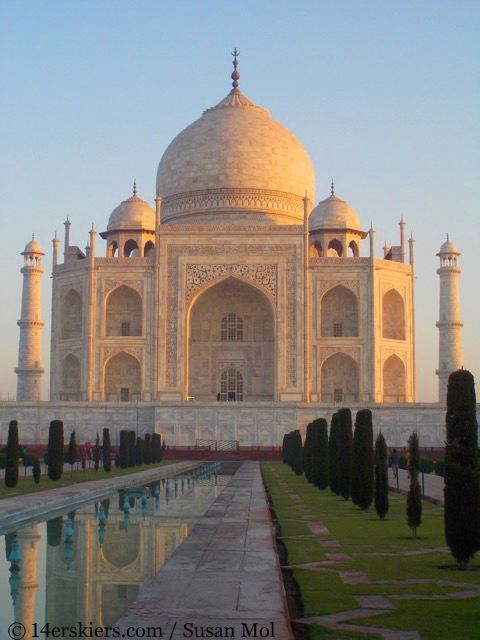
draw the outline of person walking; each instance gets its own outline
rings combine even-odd
[[[394,476],[396,478],[398,477],[399,457],[399,455],[396,448],[394,448],[392,453],[391,456],[391,464]]]

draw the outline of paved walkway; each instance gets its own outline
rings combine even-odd
[[[420,485],[423,489],[422,493],[425,498],[437,504],[444,504],[444,478],[433,474],[425,474],[419,473],[419,479]],[[409,487],[409,478],[406,470],[399,469],[398,480],[398,484],[393,474],[393,469],[388,469],[389,481],[389,485],[392,490],[398,490],[403,493],[408,493]]]
[[[192,532],[115,624],[125,633],[129,626],[139,630],[139,634],[148,626],[161,627],[164,636],[173,640],[186,637],[273,637],[279,640],[291,640],[292,636],[281,572],[276,552],[272,525],[258,462],[244,462],[241,468],[204,516],[195,526]],[[207,630],[210,626],[212,631],[209,636]]]

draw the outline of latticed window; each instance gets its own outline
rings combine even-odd
[[[343,335],[343,324],[341,323],[334,323],[334,329],[333,333],[334,337],[342,337]]]
[[[243,373],[232,367],[223,372],[221,376],[221,380],[220,399],[223,401],[243,401],[243,396],[244,392],[243,387]]]
[[[130,322],[128,321],[126,321],[121,323],[121,336],[130,336]]]
[[[343,389],[334,389],[334,402],[337,403],[342,403],[343,401]]]
[[[221,319],[221,341],[243,341],[243,320],[239,315],[238,317],[235,313],[231,313]]]
[[[120,391],[120,401],[123,402],[128,402],[129,400],[129,388],[121,388]]]

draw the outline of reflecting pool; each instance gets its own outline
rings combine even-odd
[[[195,524],[229,482],[238,467],[234,465],[221,466],[217,464],[204,466],[203,472],[162,479],[142,487],[108,494],[98,501],[3,535],[0,544],[0,575],[2,594],[0,609],[0,628],[3,637],[11,624],[21,622],[26,630],[26,639],[47,637],[40,632],[44,624],[68,627],[78,623],[102,627],[111,626],[188,535]]]

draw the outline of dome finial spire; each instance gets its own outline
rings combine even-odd
[[[239,83],[238,81],[240,77],[240,73],[237,70],[238,62],[237,58],[240,54],[240,52],[238,52],[236,47],[235,46],[234,52],[231,54],[234,58],[233,62],[234,70],[231,75],[231,77],[233,81],[232,85],[233,87],[233,91],[236,91],[238,89]]]
[[[136,180],[136,179],[134,179],[133,186],[133,194],[135,197],[137,193]]]
[[[334,196],[335,195],[334,188],[334,181],[332,177],[331,186],[331,196]]]

